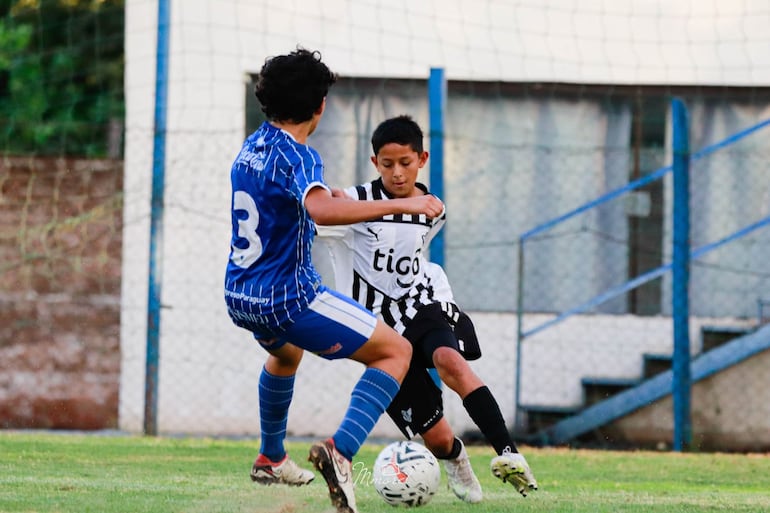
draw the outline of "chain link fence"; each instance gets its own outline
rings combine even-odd
[[[608,54],[608,75],[589,51],[584,57],[569,52],[581,47],[556,36],[559,59],[505,39],[514,32],[536,41],[549,35],[510,30],[511,14],[465,24],[446,13],[411,13],[433,19],[437,44],[421,52],[423,38],[365,30],[370,37],[359,39],[355,32],[305,30],[346,19],[341,3],[324,4],[336,14],[307,24],[245,27],[242,20],[264,20],[249,3],[226,1],[191,9],[176,3],[171,18],[169,117],[166,135],[164,208],[158,282],[161,287],[158,432],[254,436],[259,434],[257,380],[265,355],[247,333],[234,327],[226,315],[221,289],[230,236],[228,171],[245,135],[261,122],[251,83],[265,55],[286,51],[310,37],[342,76],[329,95],[326,114],[309,142],[324,156],[328,183],[342,187],[375,179],[369,139],[375,126],[390,115],[411,114],[429,136],[427,80],[430,66],[448,66],[444,137],[445,267],[460,306],[472,314],[484,355],[471,365],[493,390],[511,427],[523,441],[552,443],[557,427],[624,392],[647,399],[646,406],[568,439],[570,443],[669,446],[673,424],[670,397],[649,392],[670,368],[673,347],[671,274],[673,201],[671,175],[659,171],[672,163],[670,97],[682,98],[690,111],[691,195],[689,310],[690,344],[697,381],[693,387],[693,429],[698,447],[744,450],[767,449],[769,370],[766,327],[770,312],[767,216],[770,208],[770,130],[759,126],[770,117],[770,89],[745,79],[745,67],[731,67],[729,75],[750,85],[728,87],[691,61],[665,67],[672,76],[658,74],[660,58],[613,66],[615,53]],[[125,159],[108,164],[125,172],[120,181],[111,174],[110,191],[97,185],[104,161],[39,163],[20,164],[12,122],[4,125],[0,185],[1,230],[0,425],[8,427],[118,428],[139,433],[145,420],[151,187],[153,168],[156,2],[125,3]],[[290,434],[318,436],[334,430],[362,367],[350,362],[330,363],[308,355],[302,364],[289,420]],[[122,116],[122,92],[106,81],[99,89],[108,100],[94,116],[85,155],[120,155],[115,119]],[[32,41],[19,23],[39,18],[24,3],[24,20],[7,11],[4,20],[16,39],[0,41],[0,95],[5,106],[15,105],[7,85],[12,44]],[[446,393],[446,413],[454,428],[470,438],[478,435],[457,397]],[[646,24],[651,34],[660,23],[689,23],[689,13],[646,14],[638,11],[622,19]],[[63,158],[69,150],[45,141],[57,140],[43,110],[25,116],[48,137],[41,144]],[[479,35],[460,42],[445,35],[447,25]],[[388,419],[381,420],[374,435],[399,437]],[[120,77],[111,63],[101,61],[96,76]],[[572,32],[570,40],[594,47],[597,39]],[[55,117],[58,123],[79,110],[59,105]],[[756,49],[755,35],[742,38],[747,56]],[[675,52],[704,46],[668,41]],[[72,63],[62,62],[72,73],[56,77],[78,84]],[[534,7],[516,10],[519,16],[549,12]],[[618,189],[624,191],[598,205],[592,203]],[[66,385],[74,374],[81,378],[75,391]],[[23,148],[35,147],[35,134],[28,134]],[[554,20],[578,14],[556,9]],[[506,43],[484,45],[490,33]],[[287,10],[280,18],[309,19]],[[615,51],[628,41],[609,39]],[[745,66],[754,77],[762,67]],[[45,180],[57,186],[36,189]],[[96,29],[92,39],[108,38]]]

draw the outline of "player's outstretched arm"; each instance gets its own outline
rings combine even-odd
[[[442,213],[444,207],[442,202],[433,195],[425,195],[407,198],[398,198],[386,200],[358,201],[340,197],[335,197],[326,189],[322,187],[314,187],[307,195],[305,199],[305,207],[313,220],[320,225],[336,225],[357,223],[386,215],[402,213],[411,214],[424,214],[430,218],[434,218]]]

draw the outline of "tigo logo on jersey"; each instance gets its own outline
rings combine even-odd
[[[392,254],[396,251],[392,248],[386,253],[379,249],[375,250],[372,266],[375,271],[393,273],[403,277],[409,277],[409,281],[402,281],[397,278],[396,281],[398,285],[405,288],[411,287],[420,270],[419,253],[417,257],[413,258],[409,256],[404,256],[395,260]]]

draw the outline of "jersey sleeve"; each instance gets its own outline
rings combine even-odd
[[[351,225],[324,226],[316,225],[317,235],[312,249],[314,266],[320,274],[325,285],[348,296],[352,295],[353,269],[353,262],[352,243],[353,233]]]
[[[443,227],[446,221],[446,207],[445,204],[440,215],[432,220],[430,228],[424,239],[423,247],[421,248],[426,252],[432,240],[435,236]]]
[[[293,182],[292,186],[294,193],[301,201],[303,205],[306,197],[310,190],[318,186],[331,190],[324,181],[323,170],[323,162],[317,151],[308,146],[304,146],[304,151],[298,152],[297,158],[294,164]]]

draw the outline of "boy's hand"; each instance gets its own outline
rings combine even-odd
[[[407,198],[403,198],[404,202],[408,202],[405,213],[414,214],[424,214],[431,218],[439,217],[444,211],[444,205],[436,196],[429,194],[420,196]]]

